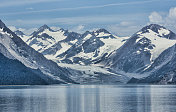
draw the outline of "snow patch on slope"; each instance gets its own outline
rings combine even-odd
[[[101,46],[93,52],[87,53],[84,52],[84,48],[83,51],[77,54],[73,57],[70,58],[72,61],[74,57],[79,57],[81,58],[94,60],[101,57],[102,56],[106,53],[109,54],[114,51],[121,47],[125,42],[126,41],[122,41],[127,39],[130,37],[124,37],[108,38],[102,38],[107,35],[100,35],[103,37],[95,37],[98,38],[105,44],[102,46]],[[83,42],[87,42],[85,41],[89,39],[93,36],[90,34],[89,34],[83,39]],[[95,39],[92,41],[94,42],[97,40]],[[93,44],[92,42],[91,44]],[[92,47],[94,47],[93,45]]]
[[[97,36],[96,34],[96,37],[101,37],[106,36],[110,36],[112,34],[102,32],[100,34],[99,32]]]
[[[10,38],[13,38],[8,36],[10,35],[7,35],[7,33],[0,32],[1,33],[0,37],[1,35],[0,43],[5,46],[5,47],[12,56],[16,59],[22,62],[24,65],[33,69],[37,69],[37,65],[36,67],[34,63],[36,62],[31,63],[30,61],[29,61],[24,57],[19,54],[18,55],[18,51],[22,52],[24,51],[20,51],[16,45]]]
[[[60,43],[62,48],[55,53],[57,54],[51,55],[44,55],[45,57],[52,60],[56,60],[56,57],[62,53],[68,50],[71,46],[70,44],[69,46],[69,44],[65,42],[62,42]]]
[[[169,30],[162,28],[161,27],[158,31],[160,35],[167,35],[171,32]]]
[[[67,37],[65,36],[64,35],[64,31],[60,30],[56,31],[50,31],[49,29],[45,29],[45,30],[41,32],[36,36],[41,36],[39,37],[31,37],[33,36],[28,37],[28,38],[24,36],[22,39],[29,45],[36,50],[40,52],[40,53],[49,48],[58,42],[65,39]],[[41,35],[46,34],[50,36],[52,38],[46,38]]]
[[[112,38],[114,39],[110,38],[106,39],[102,38],[100,40],[105,43],[105,45],[101,47],[100,48],[98,57],[99,57],[106,53],[110,54],[112,52],[120,48],[125,42],[126,41],[122,41],[126,39],[127,38],[119,37],[117,38]]]
[[[154,45],[154,48],[152,49],[145,48],[145,50],[150,51],[151,55],[151,62],[157,58],[162,52],[172,46],[176,43],[176,40],[170,40],[165,38],[161,38],[160,35],[159,35],[155,32],[149,29],[147,30],[150,32],[145,33],[138,32],[140,33],[138,33],[140,38],[139,37],[136,41],[136,44],[140,39],[144,38],[144,37],[149,39],[150,41],[151,39],[151,44]],[[169,31],[164,29],[160,30],[159,31],[161,35],[165,34],[165,35],[169,33]],[[140,43],[143,44],[145,43]]]
[[[38,34],[41,35],[44,33],[48,34],[48,35],[53,37],[54,38],[56,42],[63,40],[67,37],[65,35],[64,37],[64,32],[60,30],[59,30],[55,32],[50,31],[49,29],[46,29],[42,32]]]
[[[10,34],[6,32],[5,33],[1,27],[0,29],[0,33],[6,35],[10,36],[12,38],[14,37]]]

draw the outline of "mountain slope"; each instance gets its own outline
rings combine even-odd
[[[139,73],[143,71],[148,68],[161,53],[168,48],[172,46],[176,43],[176,35],[171,31],[159,25],[153,24],[150,25],[143,28],[132,36],[131,37],[125,44],[110,56],[104,61],[102,63],[109,67],[114,71],[129,73]]]
[[[47,83],[75,83],[67,76],[71,73],[68,70],[60,67],[55,63],[51,61],[46,59],[43,55],[39,53],[30,47],[24,42],[18,36],[5,26],[5,25],[1,20],[0,23],[0,41],[1,47],[2,45],[4,49],[1,48],[1,53],[3,53],[3,55],[11,59],[14,59],[19,61],[27,67],[33,69],[38,69],[45,75],[42,77],[47,77],[48,79],[52,79],[52,82],[51,80],[47,80],[50,81]],[[7,51],[9,52],[4,52]]]
[[[121,75],[111,73],[104,69],[97,67],[96,70],[91,71],[91,67],[85,67],[83,71],[79,69],[77,69],[73,66],[67,65],[68,66],[62,65],[58,66],[57,64],[50,60],[47,60],[41,53],[40,54],[20,39],[25,37],[24,36],[20,38],[16,34],[11,31],[2,23],[1,27],[0,28],[0,51],[5,57],[9,59],[10,60],[7,60],[8,63],[13,62],[15,63],[11,66],[7,64],[6,66],[11,69],[9,74],[8,74],[7,69],[4,70],[0,68],[4,74],[0,74],[3,78],[2,83],[7,84],[38,84],[35,82],[49,84],[71,83],[79,83],[84,84],[84,83],[88,84],[97,83],[97,84],[104,83],[102,84],[109,83],[123,83],[128,81],[129,79],[128,78]],[[73,41],[71,40],[78,40],[79,37],[74,35],[80,35],[76,33],[66,33],[64,34],[68,36],[64,40],[58,41],[61,42],[67,42],[69,43]],[[44,32],[46,27],[48,32],[48,28],[45,26],[44,28],[39,29],[39,32],[43,30]],[[25,82],[21,83],[22,77],[26,77]],[[6,81],[12,81],[8,83],[3,83]],[[20,67],[21,69],[16,68],[16,67]],[[33,37],[34,41],[36,37]],[[100,71],[95,71],[98,69]],[[42,38],[46,39],[44,38],[46,37],[41,37]],[[37,34],[38,35],[36,31],[35,34]],[[17,65],[15,68],[15,64]],[[29,81],[28,79],[30,79],[30,83]],[[4,78],[7,77],[7,79]]]
[[[73,32],[68,32],[68,30],[61,29],[56,31],[52,30],[51,28],[46,25],[43,25],[36,31],[31,34],[32,35],[27,38],[29,39],[22,38],[26,43],[37,51],[41,53],[46,57],[50,59],[55,59],[56,56],[54,55],[58,55],[63,52],[70,48],[77,40],[80,36],[80,34]]]
[[[106,55],[112,51],[117,48],[117,44],[121,45],[122,41],[126,39],[126,38],[122,39],[111,34],[107,31],[104,29],[100,29],[96,31],[92,32],[87,32],[83,34],[79,34],[74,32],[70,32],[66,30],[62,29],[58,30],[59,31],[54,31],[47,26],[45,25],[41,27],[30,36],[28,40],[26,40],[27,44],[34,48],[36,50],[41,53],[47,58],[52,60],[58,63],[58,65],[70,70],[69,71],[73,74],[68,75],[71,79],[77,82],[81,83],[124,83],[124,79],[125,79],[125,83],[129,79],[123,76],[119,76],[118,74],[114,75],[114,73],[107,72],[109,71],[105,69],[103,71],[97,72],[96,70],[92,71],[90,66],[85,66],[83,67],[85,71],[76,68],[80,68],[78,67],[74,67],[79,65],[70,65],[60,63],[62,62],[70,64],[76,63],[74,64],[87,64],[100,57],[102,57],[102,53]],[[78,53],[77,49],[82,46],[83,46],[83,50]],[[81,62],[76,62],[77,58],[78,59],[82,57],[86,58],[80,61]],[[51,44],[48,43],[48,39],[52,40],[50,39],[52,38],[53,40]],[[58,35],[53,35],[53,33],[58,33],[61,31],[63,32]],[[91,56],[96,52],[97,56],[93,57]],[[64,36],[65,38],[60,39],[60,35],[62,37]],[[70,61],[73,57],[75,61]],[[99,70],[103,68],[95,67]],[[109,81],[105,81],[108,77]],[[115,80],[111,82],[110,81],[110,79]],[[87,58],[89,60],[91,60],[86,62]],[[25,37],[21,37],[22,39]]]
[[[152,24],[144,27],[129,38],[127,37],[118,37],[112,34],[105,29],[101,29],[91,32],[88,31],[83,34],[80,34],[62,29],[55,31],[51,29],[46,25],[42,26],[39,30],[35,32],[26,40],[27,44],[34,48],[36,50],[44,55],[45,57],[54,61],[63,68],[60,69],[68,71],[64,76],[82,84],[87,83],[124,83],[128,81],[130,76],[131,79],[128,83],[175,83],[176,80],[175,55],[176,34],[162,26],[156,24]],[[5,54],[9,56],[8,57],[13,59],[14,55]],[[41,65],[44,63],[38,63]],[[49,71],[52,69],[50,67]]]
[[[32,33],[30,37],[23,36],[23,37],[20,36],[26,43],[37,51],[41,53],[47,58],[52,60],[56,62],[68,63],[72,63],[85,65],[94,63],[105,57],[125,43],[126,39],[129,37],[125,37],[121,38],[111,34],[111,33],[104,29],[100,29],[96,31],[90,32],[88,31],[83,34],[79,34],[74,32],[70,32],[67,30],[62,29],[55,31],[46,25],[43,25],[43,26],[33,33]]]
[[[108,56],[109,54],[120,47],[126,41],[127,37],[126,38],[124,37],[121,38],[113,35],[106,30],[104,29],[99,29],[99,30],[92,32],[88,32],[88,31],[83,34],[80,40],[76,42],[73,46],[63,53],[57,56],[59,60],[63,60],[60,62],[68,63],[72,63],[84,65],[92,64],[99,60],[100,58]]]
[[[18,60],[10,59],[6,57],[2,54],[0,52],[0,61],[1,59],[0,68],[0,85],[38,85],[43,84],[41,85],[48,84],[50,84],[44,79],[46,78],[42,77],[43,74],[38,70],[36,70],[28,68],[20,62]]]
[[[163,84],[172,83],[176,83],[176,44],[174,45],[163,52],[161,54],[153,63],[149,68],[144,71],[143,70],[143,74],[149,74],[149,76],[141,79],[133,79],[128,82],[131,83],[156,83]]]

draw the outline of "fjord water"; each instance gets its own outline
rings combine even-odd
[[[0,86],[0,112],[176,112],[176,85],[53,85],[51,86]]]

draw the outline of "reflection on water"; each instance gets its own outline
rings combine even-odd
[[[0,86],[0,112],[176,112],[176,86],[172,85],[167,85],[163,86],[157,85],[150,86],[150,85],[96,85],[60,85],[58,86],[57,85],[53,86]]]

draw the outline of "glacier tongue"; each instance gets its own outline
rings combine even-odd
[[[58,63],[58,65],[62,67],[71,69],[75,71],[76,70],[80,72],[78,73],[77,73],[70,75],[70,79],[71,78],[77,82],[79,82],[81,84],[112,84],[127,83],[129,80],[129,78],[121,74],[119,74],[113,73],[108,71],[108,69],[99,67],[99,66],[88,65],[86,66],[84,65],[72,64]]]

